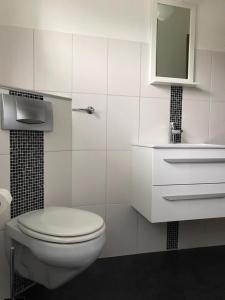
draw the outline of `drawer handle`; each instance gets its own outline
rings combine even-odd
[[[167,158],[163,160],[167,162],[168,163],[172,164],[187,163],[225,163],[225,158],[181,158],[167,159]]]
[[[225,198],[225,193],[216,193],[212,194],[201,194],[193,195],[195,194],[190,195],[186,195],[168,196],[163,196],[164,199],[170,201],[176,201],[193,200],[199,200],[216,199]]]

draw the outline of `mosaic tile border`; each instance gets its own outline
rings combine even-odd
[[[183,87],[177,86],[171,86],[171,90],[170,111],[170,122],[174,122],[176,127],[176,129],[181,130],[182,128],[182,112],[183,92]],[[179,226],[179,222],[170,222],[168,223],[167,224],[167,249],[170,250],[174,249],[178,249],[178,244]],[[175,143],[181,143],[181,134],[177,134],[175,138]]]
[[[183,87],[175,86],[171,86],[171,92],[170,111],[170,122],[174,122],[176,127],[176,129],[181,130],[182,124],[182,107],[183,91]],[[175,143],[181,143],[181,136],[179,133],[175,138]]]
[[[178,242],[179,226],[179,222],[170,222],[168,223],[167,224],[167,250],[178,249]]]
[[[44,133],[39,131],[32,131],[10,130],[10,189],[13,200],[11,206],[11,217],[13,218],[19,215],[34,210],[44,208]],[[15,276],[15,285],[14,287],[16,295],[20,293],[33,285],[31,281],[23,278],[17,274]],[[8,94],[12,95],[19,96],[37,100],[43,100],[43,96],[33,94],[14,90],[10,90]]]
[[[32,210],[39,209],[44,207],[44,159],[43,136],[43,132],[35,131],[23,131],[11,130],[10,133],[10,188],[13,200],[11,206],[11,216],[12,218]]]

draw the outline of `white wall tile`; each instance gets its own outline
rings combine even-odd
[[[76,208],[89,211],[94,213],[100,216],[106,221],[106,205],[104,204],[100,205],[91,205],[79,206]],[[104,257],[104,253],[105,251],[103,247],[102,253],[100,257]],[[111,237],[106,236],[106,239]]]
[[[109,151],[107,155],[107,203],[116,204],[129,204],[131,200],[131,151]]]
[[[102,150],[106,149],[106,121],[107,99],[107,95],[87,94],[73,94],[73,108],[85,108],[91,106],[95,108],[94,114],[89,114],[82,112],[73,112],[72,118],[73,120],[73,126],[72,135],[73,145],[73,149],[78,150],[82,149],[85,150]]]
[[[185,248],[206,247],[210,246],[225,245],[225,237],[224,233],[225,229],[225,219],[213,219],[211,220],[200,220],[184,222],[180,222],[179,227],[179,249]]]
[[[103,204],[105,203],[106,185],[106,153],[103,151],[73,151],[73,160],[72,164],[73,168],[72,183],[72,202],[73,206],[88,205]]]
[[[200,246],[204,244],[205,235],[206,231],[205,230],[205,222],[202,220],[195,220],[197,221],[180,222],[179,225],[179,237],[178,235],[179,247],[180,249],[189,248],[202,247]]]
[[[107,205],[106,217],[107,235],[106,245],[102,256],[116,256],[132,254],[136,254],[137,240],[137,214],[134,209],[133,209],[128,205],[122,205],[115,204],[111,205]]]
[[[35,90],[52,91],[67,92],[71,92],[72,72],[72,34],[47,31],[43,31],[35,30],[34,37],[34,65],[35,71],[34,75],[35,81]]]
[[[61,92],[53,91],[45,91],[37,90],[37,92],[43,93],[48,95],[55,96],[63,97],[68,98],[72,100],[72,93]]]
[[[205,50],[196,50],[195,65],[195,80],[198,84],[198,86],[193,88],[188,87],[184,87],[183,92],[183,99],[190,99],[195,100],[193,99],[204,100],[209,101],[209,99],[211,95],[211,84],[212,62],[212,52]]]
[[[70,101],[60,99],[52,98],[45,97],[45,100],[51,102],[53,106],[53,117],[54,127],[52,132],[45,132],[44,136],[45,140],[45,151],[71,150],[72,148],[72,102]]]
[[[44,172],[45,180],[45,185],[44,189],[45,193],[45,202],[46,206],[63,206],[70,207],[72,204],[72,184],[71,180],[72,176],[72,151],[63,151],[65,152],[59,151],[61,152],[49,152],[45,153],[45,168]]]
[[[0,231],[0,269],[1,273],[0,280],[0,299],[4,299],[9,298],[9,267],[6,256],[5,257],[4,240],[4,231]]]
[[[210,105],[209,101],[194,99],[196,100],[184,100],[183,103],[182,129],[184,130],[182,136],[182,141],[186,143],[207,143],[209,140],[209,115]]]
[[[150,61],[149,63],[150,57],[150,52],[149,45],[147,44],[142,44],[141,51],[141,97],[148,97],[166,98],[170,99],[170,87],[168,86],[153,85],[149,84],[150,78],[149,74],[150,70]]]
[[[225,86],[224,82],[225,78],[225,53],[221,52],[213,52],[212,61],[212,93],[213,97],[218,98],[221,100],[225,101]]]
[[[109,40],[109,50],[108,73],[108,90],[109,94],[114,95],[139,96],[140,88],[140,44],[135,42],[115,40]]]
[[[209,140],[211,143],[224,144],[225,144],[225,128],[224,124],[225,116],[225,102],[223,101],[212,101],[211,104],[210,115],[209,134]]]
[[[8,155],[0,155],[0,188],[4,188],[10,190],[10,156]]]
[[[4,85],[22,88],[33,89],[33,30],[29,29],[13,27],[8,27],[0,26],[0,41],[1,45],[0,50],[0,83]]]
[[[105,220],[106,218],[106,208],[105,204],[101,204],[103,205],[92,205],[78,206],[77,208],[89,211],[94,213],[100,216]]]
[[[10,152],[10,142],[9,131],[7,130],[2,130],[0,127],[0,155],[3,154],[9,154]],[[1,123],[1,110],[2,108],[0,104],[0,106],[0,125]]]
[[[141,98],[140,113],[140,134],[139,139],[140,143],[167,143],[169,139],[169,129],[170,107],[170,102],[168,99],[150,98]]]
[[[167,237],[167,224],[165,223],[152,224],[139,214],[138,215],[138,231],[137,248],[137,252],[139,253],[152,252],[165,251],[166,247]]]
[[[113,150],[131,150],[131,143],[136,143],[138,140],[139,116],[139,98],[134,97],[114,96],[108,96],[108,110],[107,139],[108,149]]]
[[[104,219],[105,222],[106,220],[106,205],[105,204],[101,205],[88,205],[75,207],[82,210],[86,210],[87,211],[92,212],[100,216]],[[102,252],[100,256],[101,257],[105,257],[104,252],[105,254],[105,244],[102,251]],[[106,236],[106,239],[110,237]]]
[[[74,36],[73,39],[73,92],[94,93],[98,93],[107,94],[107,55],[108,50],[107,39],[101,38],[82,36]]]
[[[3,94],[9,94],[9,91],[6,89],[0,88],[0,93]]]

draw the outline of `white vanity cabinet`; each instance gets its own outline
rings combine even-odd
[[[225,146],[219,145],[197,144],[170,144],[166,145],[132,145],[132,206],[141,214],[152,223],[187,220],[214,218],[225,217]]]

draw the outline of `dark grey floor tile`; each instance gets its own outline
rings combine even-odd
[[[69,300],[168,300],[225,300],[225,247],[215,247],[210,248],[147,254],[104,259],[99,260],[86,271],[59,289],[50,291],[38,285],[23,294],[26,300],[60,300],[64,299]]]

